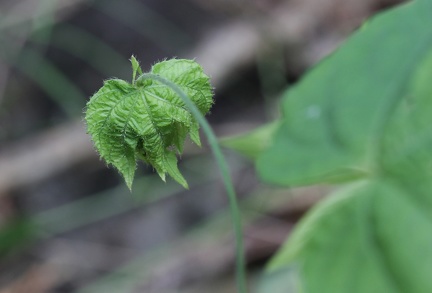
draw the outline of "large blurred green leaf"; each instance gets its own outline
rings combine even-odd
[[[365,180],[353,184],[318,205],[301,222],[286,244],[270,264],[268,273],[273,274],[282,270],[297,270],[301,281],[301,292],[311,293],[380,292],[432,292],[432,195],[432,43],[432,1],[424,0],[410,3],[377,16],[350,38],[344,46],[308,74],[283,100],[284,116],[272,146],[258,158],[258,170],[265,181],[282,185],[311,184],[337,179],[349,179],[355,176],[363,176]]]
[[[421,70],[432,46],[432,1],[417,1],[381,14],[371,20],[347,41],[345,45],[314,69],[297,85],[287,92],[283,100],[283,122],[276,135],[273,145],[258,158],[257,167],[262,178],[267,182],[284,185],[306,184],[330,181],[374,174],[380,169],[378,157],[382,155],[381,143],[389,121],[400,104],[405,102],[413,93],[410,84],[415,73]]]
[[[377,292],[432,292],[432,282],[430,275],[432,268],[432,210],[420,208],[418,202],[405,191],[388,180],[367,181],[350,187],[334,195],[328,200],[317,206],[299,225],[285,246],[273,260],[269,268],[269,272],[289,266],[287,264],[299,268],[304,290],[301,292],[348,292],[352,293]]]
[[[388,122],[386,132],[383,136],[383,140],[379,145],[377,149],[380,153],[380,163],[382,170],[379,172],[394,177],[402,185],[412,193],[423,204],[432,207],[432,197],[431,195],[432,187],[432,148],[432,50],[431,48],[428,55],[422,60],[412,78],[407,86],[407,90],[404,98],[395,110],[393,115]]]

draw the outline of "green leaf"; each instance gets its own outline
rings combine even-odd
[[[408,88],[406,99],[398,105],[393,116],[389,121],[387,129],[381,146],[382,154],[381,162],[383,170],[382,173],[388,174],[397,180],[411,191],[416,193],[416,197],[425,205],[432,207],[432,198],[431,194],[432,186],[432,151],[432,119],[432,82],[432,50],[430,50],[428,55],[424,58],[410,81]]]
[[[137,75],[142,75],[143,73],[138,60],[132,55],[130,60],[132,65],[132,84],[135,84],[137,73],[139,74]]]
[[[288,92],[283,102],[284,117],[271,147],[258,158],[257,167],[262,178],[269,182],[284,185],[310,184],[363,177],[363,181],[353,184],[322,202],[308,213],[270,264],[268,274],[290,269],[297,270],[301,280],[301,292],[311,293],[380,292],[432,292],[430,273],[432,269],[432,144],[432,33],[432,0],[413,2],[378,15],[348,40],[344,46],[309,73],[295,88]]]
[[[388,11],[375,17],[364,27],[357,32],[336,52],[307,74],[301,82],[287,92],[283,100],[283,119],[272,146],[258,158],[257,167],[260,176],[267,182],[283,185],[296,185],[347,180],[379,173],[381,168],[379,156],[383,153],[381,146],[389,122],[400,104],[413,94],[411,85],[413,76],[421,69],[432,47],[432,32],[431,1],[416,1]]]
[[[256,159],[261,153],[269,147],[272,141],[272,138],[277,129],[280,125],[279,121],[267,124],[247,133],[230,137],[220,139],[220,144],[225,147],[230,148],[252,159]]]
[[[302,220],[289,240],[272,261],[268,269],[269,273],[293,266],[299,269],[302,281],[302,292],[329,292],[333,293],[342,292],[358,293],[369,292],[432,292],[432,283],[430,279],[432,268],[432,209],[419,206],[419,202],[404,190],[388,180],[376,180],[353,185],[341,191],[317,206]]]
[[[133,72],[132,84],[118,79],[112,79],[105,81],[103,87],[91,97],[87,105],[86,115],[87,129],[93,140],[95,147],[101,156],[107,163],[115,166],[123,176],[129,188],[131,188],[136,166],[136,161],[141,160],[153,166],[164,181],[166,172],[187,189],[187,183],[177,168],[177,159],[175,154],[183,152],[183,145],[188,133],[194,142],[199,143],[198,124],[179,96],[169,87],[154,80],[136,78],[136,73],[141,73],[141,69],[137,60],[132,55],[131,60]],[[163,77],[174,83],[189,96],[203,114],[208,113],[213,102],[213,94],[209,79],[203,72],[202,68],[195,62],[190,60],[172,59],[155,64],[149,72]]]

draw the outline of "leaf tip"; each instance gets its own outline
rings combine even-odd
[[[125,181],[128,188],[131,193],[132,191],[132,183],[133,183],[132,179],[126,179],[125,177]]]
[[[134,55],[131,55],[131,58],[129,59],[132,65],[132,84],[135,84],[136,78],[138,72],[138,75],[142,75],[143,73],[141,68],[139,62]]]
[[[165,172],[164,172],[157,170],[158,175],[159,175],[162,180],[162,181],[166,182],[166,176]]]

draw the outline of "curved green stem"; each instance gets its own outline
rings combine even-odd
[[[200,111],[187,95],[174,83],[158,75],[149,73],[143,73],[136,81],[137,83],[146,79],[151,79],[161,83],[169,87],[178,94],[201,126],[208,140],[210,146],[220,169],[223,181],[228,195],[230,211],[232,219],[236,245],[236,280],[238,293],[246,293],[245,255],[244,250],[241,219],[236,194],[229,173],[228,166],[220,148],[216,137],[213,131],[207,121],[203,116]]]

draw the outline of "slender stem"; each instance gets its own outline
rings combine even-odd
[[[147,79],[151,79],[161,83],[169,87],[178,94],[201,126],[208,140],[210,146],[220,169],[223,181],[227,192],[235,237],[236,257],[236,275],[237,289],[238,293],[246,293],[246,281],[245,258],[241,219],[237,198],[229,172],[228,166],[220,148],[216,137],[209,124],[200,111],[183,90],[174,83],[158,75],[148,73],[144,73],[135,81],[138,83],[143,80]]]

